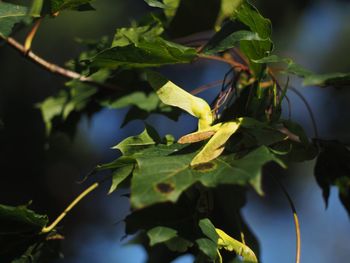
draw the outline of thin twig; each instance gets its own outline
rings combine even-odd
[[[218,61],[226,63],[230,65],[235,68],[237,68],[243,71],[249,71],[250,73],[250,69],[246,66],[238,62],[233,59],[229,59],[222,57],[213,55],[209,55],[199,54],[198,57],[202,59],[205,59]]]
[[[288,96],[286,95],[285,94],[285,98],[287,102],[288,108],[288,120],[291,120],[292,116],[291,102]]]
[[[278,89],[283,92],[283,91],[280,84],[279,83],[274,73],[271,68],[268,67],[267,70],[269,74],[269,75],[273,81],[277,84]],[[284,96],[287,102],[288,106],[288,118],[290,121],[292,112],[291,107],[291,102],[287,95]],[[286,86],[285,91],[287,91],[289,82],[289,78],[288,78]]]
[[[289,87],[290,90],[292,91],[302,100],[306,107],[310,116],[312,123],[314,131],[314,134],[315,138],[319,138],[319,135],[317,126],[316,122],[315,117],[311,108],[311,107],[308,102],[305,98],[298,90],[293,87]]]
[[[45,69],[45,70],[49,71],[54,74],[62,76],[68,79],[78,80],[101,88],[112,90],[118,90],[121,88],[108,84],[100,83],[93,80],[92,78],[84,76],[76,72],[64,68],[50,62],[35,54],[34,52],[30,51],[27,52],[26,48],[20,43],[12,37],[5,38],[0,36],[2,38],[13,48],[17,51],[21,53],[26,58]]]
[[[212,82],[198,87],[191,91],[190,93],[193,95],[195,95],[205,91],[211,88],[217,87],[218,86],[222,84],[223,82],[223,80],[219,80]]]
[[[295,262],[298,263],[300,263],[301,251],[301,239],[300,226],[298,217],[296,209],[291,197],[290,196],[288,192],[284,186],[278,179],[277,177],[273,176],[273,177],[282,190],[287,199],[291,209],[293,213],[294,222],[295,226],[296,240],[296,258]]]
[[[61,220],[67,215],[69,211],[75,207],[82,199],[94,190],[100,185],[97,182],[93,184],[88,188],[82,192],[79,196],[74,199],[62,213],[48,226],[43,227],[43,228],[41,231],[41,233],[47,233],[54,229]]]

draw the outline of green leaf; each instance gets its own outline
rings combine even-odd
[[[153,7],[164,8],[162,9],[166,8],[170,8],[162,2],[158,0],[144,0],[149,6]]]
[[[179,6],[180,2],[180,0],[163,0],[164,3],[167,7],[164,11],[165,14],[169,21],[170,20],[175,16],[175,15]]]
[[[330,186],[336,186],[339,191],[339,197],[341,201],[349,216],[350,216],[350,151],[348,145],[341,143],[337,141],[333,141],[317,140],[316,142],[320,148],[320,153],[317,159],[314,172],[317,182],[321,188],[323,192],[323,196],[327,208],[330,191]]]
[[[201,251],[206,255],[213,261],[215,261],[218,257],[218,248],[217,244],[213,241],[207,238],[199,238],[201,239],[197,239],[196,242],[200,251]]]
[[[66,83],[68,90],[61,90],[56,96],[52,96],[47,98],[42,102],[36,105],[41,111],[46,127],[46,131],[48,135],[51,133],[53,120],[56,118],[60,119],[62,121],[66,120],[71,113],[75,111],[76,112],[82,111],[91,101],[91,99],[97,92],[97,88],[85,83],[81,82],[77,80],[72,80]],[[109,77],[110,72],[105,70],[101,70],[89,76],[93,79],[98,82],[102,82]]]
[[[159,152],[163,147],[156,146],[148,149],[135,155],[137,162],[137,166],[134,171],[131,183],[131,203],[136,208],[141,208],[156,203],[169,201],[176,202],[182,192],[198,181],[208,187],[214,187],[221,184],[233,184],[244,185],[251,183],[258,193],[263,193],[260,186],[261,168],[267,162],[274,161],[282,165],[284,164],[264,146],[260,147],[241,158],[234,154],[222,156],[208,163],[202,164],[191,168],[190,163],[196,153],[174,154],[182,148],[176,149],[180,145],[174,144],[171,151],[165,156],[160,156]]]
[[[152,114],[160,114],[172,120],[177,121],[181,113],[179,109],[160,103],[157,108],[153,109],[155,110],[148,111],[141,109],[137,106],[132,106],[130,110],[127,113],[122,124],[122,128],[124,126],[131,121],[136,120],[145,120]]]
[[[203,52],[210,55],[213,54],[227,50],[232,48],[238,46],[241,41],[268,41],[267,39],[261,38],[257,32],[254,32],[243,30],[239,31],[236,31],[232,33],[227,36],[222,36],[223,31],[220,31],[208,42],[203,50]]]
[[[171,64],[184,63],[190,63],[197,55],[195,49],[187,47],[171,42],[167,41],[160,37],[156,37],[148,40],[144,39],[139,41],[137,45],[131,44],[124,46],[118,46],[107,49],[103,51],[93,58],[92,59],[92,66],[106,68],[115,69],[119,67],[132,68],[155,67]]]
[[[150,246],[154,246],[154,245],[168,241],[173,238],[177,236],[177,230],[172,229],[172,228],[160,226],[153,228],[147,232],[147,236],[149,237],[150,241]]]
[[[95,169],[96,172],[107,170],[111,170],[121,168],[135,163],[135,159],[131,157],[126,156],[122,156],[117,159],[111,162],[103,164],[97,165],[97,167]]]
[[[51,12],[54,13],[64,10],[72,10],[85,11],[94,10],[94,9],[90,4],[91,0],[51,0]]]
[[[16,232],[32,230],[34,231],[38,231],[48,223],[48,220],[46,216],[36,214],[34,211],[30,210],[25,206],[20,206],[16,207],[1,205],[0,203],[0,219],[2,223],[0,225],[0,232],[11,232],[10,228]]]
[[[200,220],[199,225],[203,233],[213,241],[216,245],[216,251],[219,249],[224,249],[230,251],[234,251],[238,255],[242,256],[246,260],[253,262],[258,262],[254,253],[249,247],[242,243],[234,239],[228,235],[223,231],[217,228],[212,224],[208,218]],[[212,249],[208,250],[212,253]],[[208,243],[207,241],[203,243]],[[209,253],[204,253],[207,254]]]
[[[218,130],[209,140],[205,145],[201,151],[195,156],[191,162],[191,166],[195,166],[210,162],[216,158],[221,155],[225,148],[225,144],[229,139],[238,129],[241,123],[237,122],[224,122]]]
[[[3,37],[7,37],[10,35],[15,24],[27,21],[29,17],[28,13],[29,9],[27,7],[13,4],[7,3],[0,1],[0,36]]]
[[[220,27],[220,26],[225,19],[231,17],[234,12],[238,9],[241,4],[242,4],[243,0],[221,0],[221,9],[218,17],[216,23],[216,29],[219,29]]]
[[[267,146],[283,141],[287,139],[287,135],[280,132],[276,127],[272,126],[267,123],[258,121],[252,118],[245,117],[243,118],[239,118],[243,132],[243,138],[239,144],[234,146],[238,150],[239,147],[243,147],[242,145],[247,148],[257,146],[263,145]]]
[[[180,0],[162,0],[164,1],[156,0],[144,0],[148,5],[152,7],[164,9],[164,12],[168,19],[171,19],[175,14],[178,7],[180,3]]]
[[[115,100],[113,97],[108,97],[100,100],[100,104],[105,107],[113,109],[117,109],[131,106],[131,108],[126,115],[123,122],[122,126],[135,119],[139,119],[144,120],[148,118],[152,114],[161,114],[171,119],[176,121],[181,113],[177,108],[171,107],[162,103],[157,94],[154,92],[147,93],[139,91],[136,91],[120,97],[119,95]]]
[[[313,74],[312,72],[295,63],[292,59],[286,58],[282,58],[276,55],[272,55],[259,59],[253,61],[256,63],[282,63],[286,64],[287,67],[286,68],[284,71],[287,73],[299,76],[304,78],[308,76]]]
[[[331,73],[327,74],[313,74],[308,76],[304,79],[303,84],[305,86],[323,86],[344,87],[350,87],[350,73]]]
[[[193,243],[181,237],[176,236],[178,237],[174,237],[169,240],[166,241],[165,244],[168,248],[170,250],[174,252],[184,253],[185,252],[191,247],[193,246]]]
[[[51,262],[49,258],[52,260],[57,257],[56,248],[51,245],[54,240],[62,239],[62,237],[54,233],[54,231],[48,234],[42,234],[40,233],[42,229],[48,222],[47,216],[38,214],[24,206],[11,207],[13,206],[0,205],[0,257],[2,262],[26,263],[33,262]]]
[[[108,194],[110,194],[115,191],[120,184],[121,183],[131,174],[134,168],[134,164],[130,165],[128,165],[121,167],[112,173],[112,184],[109,190]]]
[[[144,149],[154,145],[158,142],[160,141],[159,135],[157,133],[152,127],[147,125],[145,129],[140,135],[129,137],[124,140],[112,148],[114,149],[118,149],[124,154],[122,155],[130,156]]]
[[[34,17],[40,17],[43,6],[43,4],[44,0],[33,0],[32,5],[30,9],[29,14]]]
[[[286,68],[282,71],[285,73],[295,75],[299,77],[304,78],[303,83],[304,86],[323,86],[346,87],[350,87],[350,73],[336,73],[320,74],[316,74],[300,65],[296,63],[290,58],[283,58],[276,55],[272,55],[255,61],[255,63],[282,63],[286,65]]]
[[[270,38],[272,33],[271,21],[268,19],[263,17],[255,7],[247,1],[245,0],[239,7],[239,8],[235,10],[235,14],[233,15],[233,19],[237,19],[244,24],[249,27],[251,31],[258,33],[260,37],[265,38]]]
[[[269,19],[264,18],[254,6],[245,0],[239,7],[235,12],[232,19],[236,19],[242,23],[249,27],[252,32],[256,32],[262,39],[268,39],[264,41],[248,40],[242,40],[240,43],[240,47],[244,54],[247,56],[251,63],[251,66],[258,77],[263,69],[262,65],[256,64],[254,60],[260,59],[269,55],[273,48],[272,40],[270,40],[272,31],[271,22]]]
[[[140,231],[140,229],[144,230],[148,230],[160,225],[172,228],[173,229],[180,229],[181,234],[184,231],[191,234],[189,236],[193,233],[192,220],[193,210],[188,209],[189,205],[189,200],[185,198],[181,198],[176,204],[165,203],[159,204],[145,208],[146,209],[133,210],[132,213],[127,216],[125,220],[126,226],[125,230],[126,234],[131,235],[136,233]],[[161,213],[158,211],[162,211]]]
[[[217,233],[215,229],[215,227],[209,219],[205,218],[206,219],[201,219],[199,222],[199,227],[200,227],[202,232],[209,238],[216,243],[217,243],[218,239],[219,239],[219,235]]]
[[[47,98],[42,102],[37,104],[36,106],[40,109],[46,128],[46,133],[47,135],[51,133],[52,127],[52,121],[56,116],[60,116],[63,112],[64,108],[64,106],[68,98],[67,97],[67,93],[64,91],[60,91],[56,96]]]
[[[117,29],[117,30],[112,43],[112,47],[122,47],[126,46],[130,44],[135,44],[133,45],[138,46],[139,42],[142,41],[152,41],[152,39],[159,36],[163,33],[164,29],[160,21],[156,20],[155,23],[150,24],[152,25],[140,26],[139,27],[135,26],[126,28],[121,28]]]
[[[154,92],[147,94],[143,92],[139,91],[134,92],[126,95],[116,99],[112,99],[108,98],[101,101],[101,105],[112,109],[118,109],[130,106],[134,106],[142,110],[144,110],[148,112],[156,111],[159,107],[159,105],[161,102],[156,93]]]
[[[50,237],[50,241],[40,241],[29,246],[23,254],[12,261],[10,262],[13,263],[33,263],[52,262],[56,261],[58,258],[62,259],[62,255],[58,252],[59,248],[59,240],[63,238],[62,236],[58,235],[51,235]]]

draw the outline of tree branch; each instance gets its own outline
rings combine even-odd
[[[112,90],[120,90],[121,88],[108,84],[101,83],[97,82],[91,78],[82,75],[76,72],[66,69],[48,61],[37,55],[33,52],[29,50],[28,52],[25,47],[12,37],[5,38],[0,36],[0,38],[3,38],[7,43],[9,45],[24,56],[26,58],[36,64],[40,66],[44,69],[54,74],[62,76],[68,79],[72,79],[87,83],[100,88]]]

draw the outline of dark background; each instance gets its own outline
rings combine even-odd
[[[62,134],[55,134],[48,143],[40,113],[34,105],[55,92],[64,84],[64,80],[45,71],[28,61],[4,43],[0,43],[0,118],[3,124],[0,128],[0,203],[11,205],[21,205],[33,200],[31,208],[41,213],[48,214],[51,219],[55,218],[76,195],[90,183],[77,184],[96,164],[111,160],[119,154],[110,148],[124,138],[142,132],[143,122],[135,121],[120,129],[125,110],[102,110],[89,119],[85,117],[79,123],[76,134],[72,139]],[[257,2],[264,15],[272,19],[277,53],[294,58],[299,63],[320,73],[334,71],[350,72],[349,48],[350,44],[350,1],[319,0],[299,1],[266,0]],[[135,246],[121,247],[120,239],[123,235],[123,223],[118,223],[128,211],[127,198],[121,197],[123,190],[107,197],[108,184],[88,197],[64,219],[62,232],[66,237],[63,247],[65,258],[62,262],[76,263],[80,262],[103,263],[117,262],[130,263],[144,262],[146,256],[142,248]],[[302,263],[312,263],[347,262],[350,257],[350,219],[337,199],[337,190],[333,189],[328,210],[324,208],[321,192],[313,177],[313,161],[294,165],[282,179],[292,196],[300,215],[302,236]],[[117,27],[126,26],[151,10],[142,0],[100,0],[95,2],[96,12],[64,12],[57,19],[45,19],[34,42],[33,50],[45,58],[61,65],[81,51],[80,45],[75,42],[74,38],[98,38],[104,35],[112,36]],[[248,204],[244,209],[245,218],[261,242],[263,263],[287,262],[294,262],[294,248],[295,244],[293,223],[288,204],[279,189],[267,181],[265,186],[266,196],[261,198],[251,191]],[[315,114],[320,136],[327,139],[336,139],[349,142],[349,102],[350,95],[348,90],[322,89],[313,87],[301,88],[299,79],[293,79],[292,85],[300,90],[309,101]],[[207,62],[190,66],[177,66],[167,69],[168,77],[187,88],[193,88],[221,78],[227,69],[224,64]],[[196,126],[192,119],[184,115],[177,124],[161,116],[153,116],[147,121],[159,129],[161,134],[170,133],[178,136],[192,130]],[[313,136],[312,126],[305,107],[297,97],[290,92],[293,120],[302,124],[309,135]],[[192,257],[186,256],[176,262],[192,262]],[[19,33],[14,36],[22,41],[24,34]],[[203,95],[208,97],[214,94],[215,90]]]

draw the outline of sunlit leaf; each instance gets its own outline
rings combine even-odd
[[[178,143],[182,144],[198,142],[208,139],[214,135],[222,126],[223,125],[222,123],[218,123],[218,124],[209,127],[196,132],[185,135],[181,137],[178,141]]]
[[[152,127],[148,126],[146,126],[146,128],[140,135],[129,137],[124,140],[112,148],[120,150],[123,154],[123,155],[130,156],[144,149],[154,145],[158,142],[160,141],[159,135],[156,132]]]
[[[188,63],[192,61],[196,56],[196,50],[192,48],[187,47],[171,42],[165,40],[159,37],[147,40],[140,40],[136,47],[135,43],[124,46],[118,46],[107,49],[103,51],[93,58],[92,59],[92,66],[106,68],[115,69],[119,67],[132,68],[155,67],[169,64]]]
[[[40,17],[41,12],[43,7],[43,4],[44,0],[33,0],[29,13],[31,16],[36,17]]]
[[[213,116],[210,107],[207,102],[202,99],[192,95],[178,86],[172,82],[168,80],[159,74],[154,72],[147,72],[147,79],[163,103],[169,105],[181,108],[190,114],[198,118],[199,120],[198,126],[199,130],[204,129],[209,127],[213,121]]]
[[[168,7],[165,9],[164,8],[164,12],[168,19],[169,20],[171,20],[175,15],[177,10],[180,3],[180,0],[163,0],[164,4]]]
[[[191,162],[192,167],[193,166],[208,162],[218,157],[224,150],[225,144],[230,137],[236,132],[240,125],[240,123],[238,122],[226,122],[222,124],[222,125],[218,130],[199,153],[197,154]]]
[[[159,0],[144,0],[149,6],[153,7],[164,8],[168,8],[168,6],[161,1]]]
[[[139,42],[142,41],[152,41],[153,38],[157,37],[162,34],[164,30],[160,22],[156,21],[157,22],[151,25],[140,26],[136,26],[124,28],[118,28],[115,35],[112,43],[112,47],[122,47],[126,46],[130,44],[135,44],[133,45],[138,46]]]
[[[235,252],[237,255],[242,256],[245,261],[252,262],[258,262],[254,252],[246,245],[236,240],[228,235],[223,231],[217,228],[216,227],[216,232],[219,236],[218,243],[219,248],[225,249],[226,250]]]
[[[231,17],[234,13],[237,8],[242,4],[243,0],[221,0],[221,9],[218,18],[216,22],[216,27],[217,29],[220,28],[221,23],[227,18]]]

